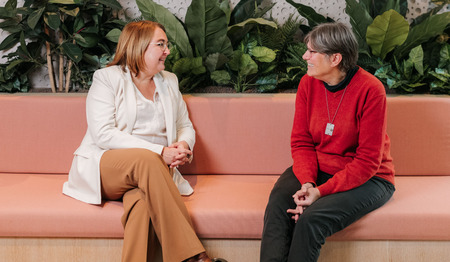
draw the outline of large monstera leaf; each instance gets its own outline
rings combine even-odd
[[[388,53],[392,51],[396,47],[402,45],[408,37],[409,29],[409,24],[402,15],[395,11],[391,9],[376,17],[371,25],[368,26],[366,35],[366,39],[367,43],[371,48],[372,54],[381,58],[384,59]]]

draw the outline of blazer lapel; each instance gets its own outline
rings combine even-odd
[[[137,113],[136,111],[137,109],[135,88],[131,77],[130,71],[126,68],[127,72],[126,73],[126,79],[124,84],[123,97],[125,104],[125,109],[126,107],[128,117],[127,118],[127,125],[126,129],[127,133],[131,134],[136,121]]]
[[[169,91],[170,87],[169,88],[167,81],[162,77],[163,76],[159,73],[154,76],[155,84],[157,84],[158,88],[158,92],[160,93],[160,97],[164,110],[165,119],[166,125],[166,129],[167,137],[169,145],[173,143],[174,141],[174,129],[173,122],[174,124],[173,113],[173,101],[171,100],[171,96]]]

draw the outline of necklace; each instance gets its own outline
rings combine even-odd
[[[337,114],[346,91],[347,87],[345,87],[343,94],[337,108],[335,113],[332,119],[331,120],[329,109],[327,95],[327,91],[325,87],[324,88],[326,100],[327,110],[328,116],[328,120],[329,120],[326,126],[325,133],[327,135],[332,136],[334,129],[335,125],[333,123]]]

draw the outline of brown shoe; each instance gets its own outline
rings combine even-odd
[[[206,253],[207,252],[203,252],[201,253],[196,255],[184,261],[187,262],[212,262],[212,261]]]

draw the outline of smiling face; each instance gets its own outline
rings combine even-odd
[[[307,74],[310,76],[323,81],[330,72],[331,68],[331,63],[330,58],[327,54],[321,53],[317,51],[312,47],[310,43],[308,43],[307,46],[307,50],[304,54],[302,58],[307,62],[308,66]]]
[[[146,50],[144,54],[144,58],[145,68],[143,73],[153,76],[161,71],[165,69],[165,60],[170,53],[170,51],[167,47],[168,40],[166,35],[164,31],[160,28],[156,28],[153,35],[152,39]]]
[[[307,50],[302,57],[306,61],[308,66],[307,74],[310,76],[325,82],[332,85],[339,83],[342,79],[342,73],[338,66],[342,59],[342,57],[340,53],[328,55],[324,53],[321,53],[315,50],[309,41],[307,45]]]

